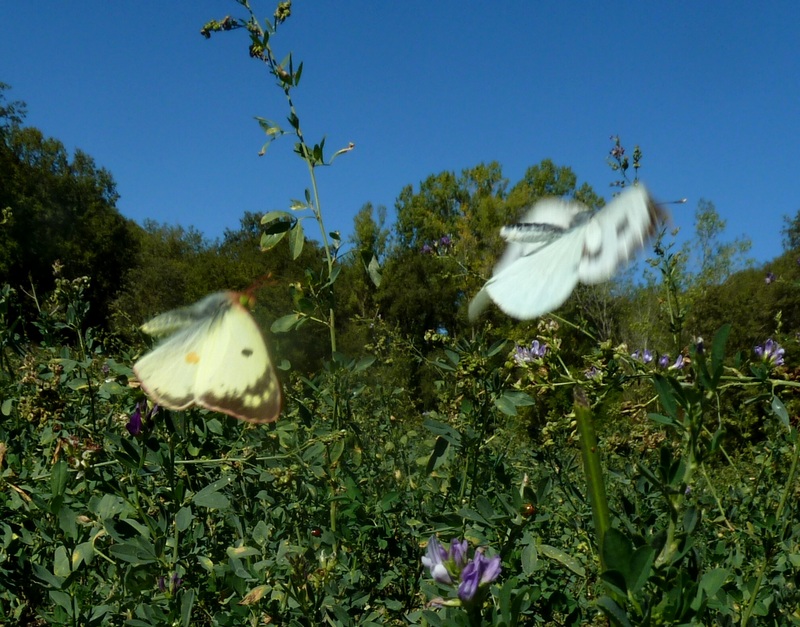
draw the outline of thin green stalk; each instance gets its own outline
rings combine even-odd
[[[603,553],[604,536],[610,527],[610,517],[601,464],[598,450],[596,434],[592,423],[591,410],[584,390],[576,386],[574,394],[574,406],[580,438],[580,443],[583,461],[596,536],[601,571],[606,569]]]

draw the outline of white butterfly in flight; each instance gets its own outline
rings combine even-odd
[[[190,306],[163,313],[142,326],[143,331],[154,336],[166,336],[153,350],[142,357],[133,368],[143,388],[153,401],[168,409],[182,410],[194,405],[256,423],[273,422],[281,412],[281,390],[262,333],[245,306],[252,300],[248,295],[223,290],[210,295]]]
[[[659,222],[666,219],[666,214],[652,199],[644,187],[639,184],[625,190],[609,204],[594,214],[580,202],[554,198],[537,201],[519,223],[503,227],[500,234],[509,244],[494,270],[493,275],[473,299],[469,307],[469,318],[474,321],[492,300],[506,314],[519,319],[532,319],[553,311],[565,302],[579,281],[585,284],[598,284],[611,278],[618,268],[634,255],[654,233]]]

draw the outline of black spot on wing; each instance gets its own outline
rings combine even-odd
[[[622,220],[616,224],[616,233],[619,238],[623,237],[630,229],[630,223],[627,216],[623,216]]]
[[[253,349],[249,348],[244,348],[240,351],[243,356],[248,358],[252,356],[254,352]]]

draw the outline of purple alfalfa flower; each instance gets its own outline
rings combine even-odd
[[[649,349],[645,349],[643,352],[642,358],[644,363],[647,364],[652,362],[654,358],[653,354]]]
[[[461,580],[458,590],[458,595],[462,602],[468,602],[473,600],[480,586],[492,583],[500,574],[502,570],[500,556],[496,556],[491,558],[486,558],[482,551],[478,550],[475,554],[473,560],[465,566],[461,573]]]
[[[758,357],[768,364],[775,366],[780,366],[784,364],[784,360],[785,350],[776,342],[770,338],[765,342],[763,346],[759,345],[754,348],[754,351]]]
[[[451,560],[458,571],[463,569],[467,562],[467,557],[468,543],[466,539],[459,542],[455,537],[451,541],[450,549],[448,555],[449,560]]]
[[[161,593],[168,592],[172,595],[174,595],[180,587],[184,580],[179,576],[177,572],[173,572],[169,579],[169,584],[164,576],[159,577],[157,581],[157,587]]]
[[[126,424],[126,428],[131,436],[138,436],[142,429],[142,417],[141,408],[142,404],[145,403],[145,409],[146,407],[146,401],[141,401],[136,404],[134,412],[130,415],[128,423]]]
[[[632,353],[631,354],[631,358],[637,361],[640,361],[641,351],[637,349]]]
[[[658,363],[660,368],[664,369],[668,367],[670,359],[669,354],[664,353],[666,354],[661,355],[661,356]]]
[[[150,422],[159,410],[159,406],[157,404],[148,410],[146,400],[138,402],[134,411],[130,416],[126,428],[132,436],[138,436],[142,431],[145,424]]]
[[[448,558],[448,553],[440,543],[435,536],[431,536],[428,542],[426,555],[422,557],[422,564],[429,569],[430,574],[436,582],[446,584],[452,584],[452,579],[444,563]]]
[[[676,360],[669,368],[669,370],[682,370],[685,365],[684,358],[682,354],[679,354]]]
[[[451,238],[449,236],[445,235],[439,240],[439,244],[444,247],[448,247],[452,242]]]
[[[544,357],[548,351],[547,344],[541,343],[537,340],[533,340],[529,348],[518,345],[516,346],[514,358],[519,365]]]
[[[585,378],[590,380],[595,378],[599,376],[602,372],[595,366],[591,366],[590,368],[584,371]]]
[[[765,284],[769,285],[770,284],[776,281],[776,275],[770,271],[771,272],[767,272],[767,273],[764,280],[765,280]]]
[[[427,243],[423,245],[421,250],[422,254],[430,254],[433,252],[433,248],[428,244]]]

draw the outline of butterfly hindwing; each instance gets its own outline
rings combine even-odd
[[[280,387],[261,331],[247,310],[239,301],[239,295],[232,292],[217,292],[190,306],[157,316],[143,327],[145,331],[157,335],[174,332],[135,364],[134,369],[145,391],[159,404],[170,409],[179,410],[196,405],[254,422],[267,422],[277,420],[281,405]]]

